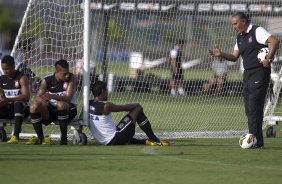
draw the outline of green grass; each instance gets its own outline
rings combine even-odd
[[[169,147],[153,147],[129,145],[125,146],[98,146],[92,139],[87,146],[79,146],[70,144],[66,146],[59,146],[57,141],[54,145],[27,146],[23,140],[17,145],[10,145],[0,142],[1,183],[22,184],[38,183],[43,184],[57,183],[64,184],[75,184],[79,183],[88,184],[125,184],[129,183],[142,184],[170,184],[174,183],[181,184],[191,183],[196,184],[208,183],[225,184],[249,183],[264,184],[281,183],[282,171],[282,136],[278,133],[278,138],[265,138],[266,148],[261,150],[242,150],[238,144],[238,138],[196,139],[184,139],[172,140],[173,146]],[[129,103],[138,102],[142,104],[152,124],[155,131],[161,132],[169,130],[182,130],[191,131],[196,130],[223,130],[233,124],[243,128],[247,126],[243,108],[243,101],[241,97],[221,97],[193,96],[174,98],[168,95],[125,92],[127,93],[114,93],[110,94],[111,101],[115,103]],[[23,125],[24,132],[33,132],[31,125]],[[125,113],[118,113],[113,117],[117,122]],[[277,130],[281,129],[280,123]],[[58,125],[54,129],[59,130]],[[10,131],[10,126],[6,127]]]
[[[246,129],[246,119],[244,115],[243,102],[242,98],[238,97],[226,97],[219,98],[211,96],[189,96],[182,98],[173,98],[166,94],[166,95],[161,94],[158,87],[152,86],[152,93],[134,93],[128,91],[133,91],[133,89],[129,89],[125,92],[119,92],[111,93],[111,97],[110,99],[113,103],[122,104],[139,102],[144,108],[146,113],[150,119],[156,131],[162,132],[165,131],[172,131],[176,130],[183,131],[199,131],[199,126],[202,126],[201,130],[238,130],[239,126],[242,129]],[[111,63],[108,67],[109,72],[114,73],[118,76],[129,76],[129,68],[127,63]],[[185,73],[185,80],[191,79],[208,80],[211,74],[211,71],[197,70],[188,70]],[[155,68],[149,70],[145,70],[145,74],[153,74],[159,77],[170,79],[170,73],[169,69]],[[52,73],[54,67],[50,66],[43,66],[41,68],[33,69],[42,76]],[[126,114],[120,113],[113,116],[116,123]],[[234,76],[239,74],[232,71],[228,74],[230,78],[234,79]],[[97,64],[97,74],[101,73],[101,65]],[[81,95],[78,98],[78,104],[81,104]],[[236,125],[237,127],[230,128],[230,126]],[[215,116],[213,115],[220,113],[220,116]],[[128,88],[133,86],[125,86]],[[170,126],[172,122],[174,125]]]
[[[0,169],[1,183],[24,184],[38,183],[43,184],[57,183],[62,184],[75,184],[79,183],[88,184],[125,184],[130,183],[139,184],[185,184],[189,183],[196,184],[206,183],[211,184],[232,184],[245,183],[268,184],[281,183],[282,173],[282,137],[278,131],[277,138],[265,138],[265,149],[259,150],[242,150],[238,144],[238,138],[196,139],[184,139],[172,140],[173,146],[169,147],[153,147],[129,145],[125,146],[98,146],[92,139],[87,146],[79,146],[70,144],[66,146],[59,146],[57,141],[54,145],[27,146],[23,140],[17,145],[10,145],[0,142]],[[187,131],[226,130],[233,126],[244,129],[247,125],[243,107],[243,101],[241,97],[188,96],[175,98],[157,93],[137,93],[127,92],[125,93],[114,93],[110,94],[111,101],[118,104],[139,102],[143,107],[152,124],[155,131],[160,132],[172,130]],[[202,79],[211,75],[206,72],[196,72],[190,71],[185,73],[187,79],[192,76]],[[124,65],[114,71],[110,66],[108,70],[124,77],[129,69]],[[33,133],[32,125],[23,125],[23,131]],[[160,76],[170,76],[169,71],[155,72]],[[117,122],[125,113],[118,113],[113,118]],[[52,69],[47,67],[42,70],[44,74]],[[7,132],[11,132],[11,127],[7,126]],[[280,123],[277,130],[281,129]],[[58,125],[54,129],[59,130]]]
[[[158,95],[150,93],[114,93],[110,95],[111,101],[117,104],[123,104],[139,102],[142,105],[153,126],[155,131],[159,132],[168,131],[209,131],[232,130],[243,130],[247,128],[246,119],[244,112],[243,99],[240,97],[218,97],[196,96],[180,97],[176,98],[168,95]],[[117,123],[126,113],[116,113],[112,115]]]
[[[189,132],[198,131],[214,131],[237,130],[247,130],[247,120],[244,111],[243,101],[242,97],[214,97],[202,96],[172,97],[169,95],[162,95],[154,93],[144,93],[125,92],[121,93],[110,93],[110,101],[116,104],[140,103],[143,107],[145,112],[151,123],[156,133],[157,132],[164,132],[185,131]],[[117,124],[128,112],[122,112],[120,113],[113,113],[113,119]],[[23,132],[34,133],[32,126],[24,124],[23,128]],[[55,126],[55,128],[51,128],[47,125],[46,130],[52,133],[59,133],[59,129]],[[6,126],[7,133],[11,133],[11,126]],[[138,126],[137,128],[137,132],[141,132]],[[78,101],[83,98],[78,97]],[[87,133],[90,131],[86,130],[84,131]]]
[[[5,143],[0,143],[0,163],[1,183],[22,184],[38,183],[43,184],[57,183],[64,184],[75,184],[79,183],[88,184],[125,184],[129,183],[142,184],[146,183],[151,184],[172,184],[170,183],[185,184],[189,183],[198,184],[206,183],[227,184],[249,183],[264,184],[268,184],[281,183],[282,171],[282,161],[281,157],[282,153],[282,137],[277,138],[271,138],[265,139],[266,148],[261,150],[244,150],[239,147],[238,142],[238,138],[228,139],[194,139],[176,140],[172,141],[173,146],[169,147],[158,147],[136,146],[131,145],[125,146],[97,146],[91,141],[91,145],[83,146],[75,146],[71,144],[67,146],[51,145],[29,146],[21,142],[17,145],[8,145]]]
[[[70,144],[66,146],[59,146],[57,141],[54,145],[27,146],[23,140],[17,145],[9,145],[0,142],[1,183],[22,184],[38,183],[43,184],[55,183],[66,184],[79,183],[88,184],[125,184],[129,183],[144,184],[169,184],[173,183],[182,184],[190,183],[197,184],[207,183],[226,184],[249,183],[264,184],[281,183],[282,171],[282,137],[279,131],[282,126],[278,124],[277,138],[265,138],[266,148],[261,150],[244,150],[239,147],[238,138],[196,139],[184,139],[172,140],[173,146],[169,147],[153,147],[129,145],[125,146],[98,146],[92,139],[87,146],[79,146]],[[113,93],[110,98],[116,103],[131,103],[137,101],[143,104],[145,111],[153,125],[154,130],[160,131],[164,129],[191,130],[199,123],[205,122],[202,126],[202,130],[223,129],[234,123],[241,127],[246,127],[246,121],[241,120],[245,118],[243,110],[242,99],[238,97],[232,100],[223,98],[209,97],[193,97],[175,98],[164,95],[124,93]],[[31,125],[24,125],[24,131],[33,132]],[[124,114],[118,114],[113,117],[118,121]],[[203,114],[198,110],[209,109]],[[159,122],[159,117],[167,121]],[[58,125],[54,129],[59,130]]]

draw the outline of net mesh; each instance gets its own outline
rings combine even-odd
[[[232,29],[230,22],[230,16],[233,11],[245,8],[251,16],[253,24],[260,25],[279,37],[282,29],[282,21],[279,13],[282,5],[280,1],[271,1],[271,8],[260,1],[212,1],[143,1],[91,1],[90,55],[91,75],[92,82],[95,77],[108,82],[110,94],[110,99],[113,103],[120,104],[137,102],[141,104],[154,129],[161,137],[172,138],[197,137],[228,137],[237,136],[247,131],[247,120],[245,115],[242,94],[242,71],[241,62],[224,62],[228,65],[221,66],[220,70],[228,69],[223,86],[216,88],[216,84],[209,84],[213,71],[213,58],[208,56],[208,50],[216,46],[220,47],[224,52],[231,52],[235,44],[236,34]],[[19,40],[15,45],[16,50],[15,55],[18,63],[24,62],[31,68],[38,78],[42,79],[45,75],[53,73],[53,63],[59,59],[63,58],[70,62],[72,72],[76,73],[79,79],[78,90],[78,105],[80,110],[82,105],[81,70],[83,55],[83,1],[77,0],[31,0],[30,5],[19,36]],[[184,73],[184,79],[180,89],[176,88],[176,96],[172,95],[170,85],[172,76],[170,62],[171,51],[179,39],[183,39],[185,43],[182,52],[182,66]],[[278,50],[278,56],[273,65],[273,72],[279,72],[281,58]],[[49,126],[44,129],[50,133],[60,132],[57,126]],[[113,117],[117,123],[126,113],[115,113]],[[144,136],[138,127],[136,136]]]

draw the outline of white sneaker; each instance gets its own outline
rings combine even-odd
[[[179,87],[178,90],[179,95],[182,96],[186,95],[184,89],[181,87]]]
[[[171,89],[171,96],[176,96],[176,90],[175,89]]]

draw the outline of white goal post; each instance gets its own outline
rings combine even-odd
[[[88,111],[88,101],[91,96],[89,90],[95,78],[108,82],[111,91],[110,100],[116,104],[133,103],[137,102],[141,104],[151,123],[155,132],[162,138],[217,137],[236,137],[247,131],[247,121],[244,111],[242,92],[242,75],[240,67],[240,60],[236,63],[228,63],[228,72],[223,88],[215,91],[215,85],[206,91],[207,86],[212,74],[212,58],[208,56],[208,50],[217,45],[226,52],[231,52],[235,44],[236,34],[232,29],[230,22],[230,15],[236,11],[244,11],[250,15],[253,24],[261,25],[281,39],[282,27],[282,2],[278,0],[269,1],[263,0],[126,0],[115,1],[111,0],[95,1],[71,0],[30,0],[17,38],[12,53],[18,62],[26,62],[38,77],[42,78],[46,75],[52,73],[54,62],[63,57],[70,63],[72,72],[76,72],[79,61],[83,60],[83,78],[78,73],[78,103],[80,108],[84,107],[84,119],[87,123]],[[182,52],[182,67],[184,71],[184,80],[181,86],[184,90],[186,95],[170,96],[170,89],[171,74],[170,69],[170,50],[173,49],[178,39],[183,39],[185,43]],[[277,116],[276,107],[279,101],[279,95],[282,84],[280,74],[282,52],[279,48],[273,67],[273,73],[280,77],[274,80],[274,101],[267,100],[265,112],[265,127],[273,116]],[[118,113],[112,116],[117,123],[126,114]],[[58,127],[46,127],[47,132],[58,133]],[[136,136],[144,136],[138,127]]]

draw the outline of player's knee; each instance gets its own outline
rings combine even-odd
[[[136,110],[137,108],[139,112],[140,111],[144,109],[143,108],[141,104],[137,103]]]
[[[30,107],[30,113],[35,113],[36,112],[35,109],[36,109],[34,104],[33,103]]]
[[[43,106],[47,106],[47,102],[43,99],[40,97],[36,97],[35,101],[32,103],[35,104],[35,105],[40,107]]]
[[[67,104],[65,102],[59,101],[57,103],[57,110],[62,110],[67,109]]]
[[[30,113],[35,113],[39,111],[37,110],[41,107],[43,107],[42,104],[43,103],[38,102],[40,103],[33,103],[30,107]]]

